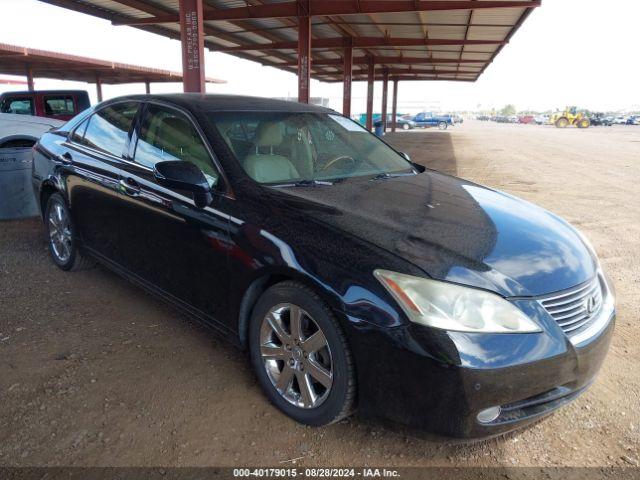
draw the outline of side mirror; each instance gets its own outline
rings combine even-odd
[[[198,208],[203,208],[209,205],[213,199],[211,189],[203,173],[197,166],[190,162],[186,161],[165,161],[155,164],[154,171],[155,178],[159,184],[168,188],[173,188],[188,191],[193,193],[194,202]]]

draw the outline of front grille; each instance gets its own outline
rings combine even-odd
[[[570,289],[545,296],[538,299],[543,308],[553,317],[564,332],[570,336],[585,328],[596,318],[602,307],[603,303],[603,291],[600,279],[596,276],[593,280],[584,283]]]

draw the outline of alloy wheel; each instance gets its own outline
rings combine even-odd
[[[60,203],[56,202],[49,208],[48,223],[49,237],[52,249],[54,254],[61,263],[65,263],[69,261],[72,250],[72,236],[70,222],[66,211]]]
[[[329,395],[333,382],[333,361],[326,337],[320,327],[308,313],[298,306],[290,303],[284,303],[272,307],[263,319],[260,332],[260,352],[264,367],[271,382],[279,394],[290,403],[298,407],[308,409],[317,407],[324,402]]]

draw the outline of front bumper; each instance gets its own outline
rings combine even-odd
[[[594,336],[578,345],[573,345],[561,330],[547,319],[544,332],[532,334],[476,334],[440,331],[413,324],[392,328],[381,328],[355,318],[345,318],[358,374],[359,395],[358,410],[362,416],[382,418],[446,436],[470,438],[497,435],[531,423],[574,399],[592,383],[607,353],[614,326],[615,312],[608,312],[606,325]],[[480,423],[477,418],[479,412],[493,406],[501,406],[500,416],[488,423]],[[544,315],[542,311],[530,311],[530,315]]]

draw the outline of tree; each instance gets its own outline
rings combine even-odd
[[[516,108],[513,104],[508,104],[500,110],[500,114],[504,116],[511,116],[516,114]]]

